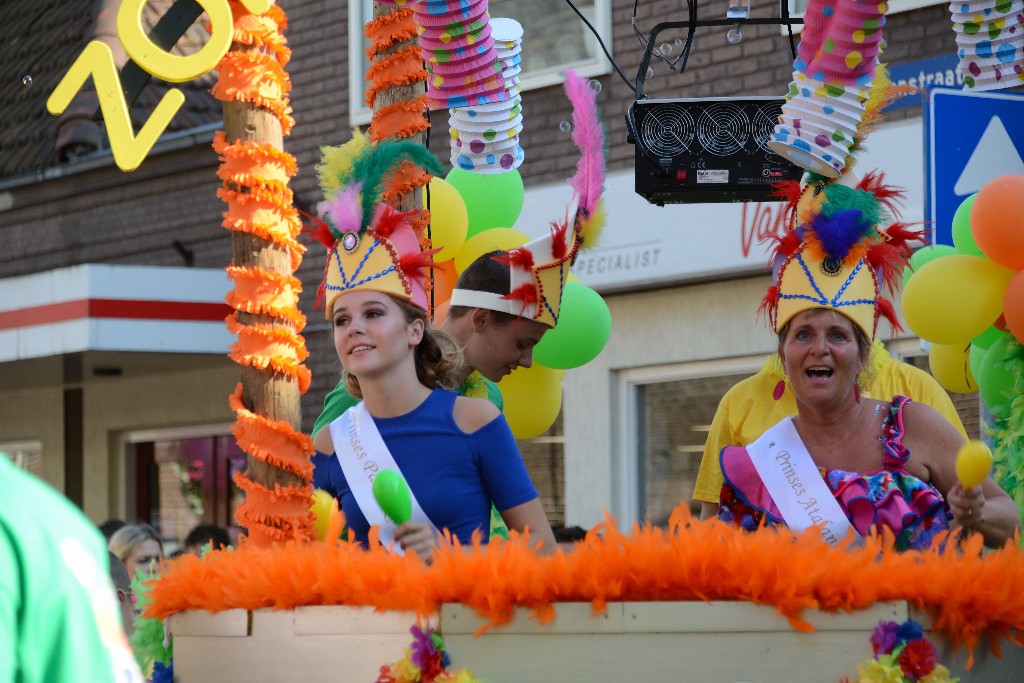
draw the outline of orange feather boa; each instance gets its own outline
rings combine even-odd
[[[932,613],[935,628],[947,633],[956,645],[973,650],[986,633],[994,644],[1004,636],[1021,646],[1024,633],[1024,552],[1012,543],[1000,550],[983,552],[980,537],[966,538],[958,551],[895,552],[888,537],[867,538],[862,547],[828,548],[814,528],[797,535],[787,530],[748,533],[716,521],[698,522],[683,506],[675,511],[667,529],[636,526],[626,534],[609,518],[570,551],[539,558],[515,532],[510,540],[469,549],[442,548],[429,568],[413,557],[393,555],[378,546],[368,551],[352,543],[288,543],[268,548],[244,547],[239,550],[211,552],[202,559],[190,555],[170,562],[151,590],[152,602],[146,616],[161,618],[182,610],[287,609],[307,605],[367,605],[382,610],[408,610],[427,616],[444,603],[465,603],[495,626],[510,620],[516,607],[530,608],[542,623],[552,620],[557,602],[590,602],[596,615],[611,601],[686,601],[741,600],[775,607],[798,631],[814,630],[800,615],[807,609],[854,612],[881,601],[907,601]],[[335,537],[341,524],[333,519],[334,531],[326,537]]]

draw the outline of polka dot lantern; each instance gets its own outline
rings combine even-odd
[[[779,119],[768,144],[771,149],[798,166],[827,177],[838,178],[845,167],[856,131],[862,120],[876,69],[887,7],[885,2],[851,2],[840,0],[811,0],[805,14],[805,22],[791,83]]]
[[[520,88],[522,26],[513,19],[495,18],[490,21],[494,47],[498,57],[497,68],[506,87],[505,96],[498,101],[451,108],[449,122],[451,141],[451,165],[464,170],[479,173],[502,173],[518,168],[524,160],[524,151],[519,142],[523,121]]]
[[[964,90],[983,91],[1017,87],[1024,85],[1024,0],[954,0],[949,6],[958,48],[959,68],[964,80]]]
[[[486,0],[424,0],[412,6],[419,36],[420,51],[430,73],[427,83],[427,93],[430,108],[436,109],[498,103],[508,98],[507,91],[497,53]]]

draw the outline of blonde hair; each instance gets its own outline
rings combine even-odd
[[[128,557],[143,543],[147,540],[155,540],[160,546],[161,554],[163,554],[163,542],[156,530],[148,524],[141,523],[126,525],[117,530],[111,537],[108,543],[108,550],[118,557],[122,562],[126,562]]]
[[[439,388],[454,390],[459,386],[459,370],[463,365],[463,355],[461,347],[451,335],[435,328],[427,317],[426,311],[415,305],[389,296],[403,313],[408,325],[419,319],[424,323],[423,337],[414,352],[417,380],[429,389]],[[346,389],[351,396],[358,399],[363,398],[357,378],[343,369],[343,379]]]

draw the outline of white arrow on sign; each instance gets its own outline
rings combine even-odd
[[[1014,145],[999,116],[992,116],[982,136],[967,162],[954,187],[954,193],[959,196],[966,196],[976,193],[989,181],[1002,175],[1011,174],[1024,174],[1024,160]]]

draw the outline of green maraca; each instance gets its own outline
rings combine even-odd
[[[389,469],[383,469],[375,476],[372,486],[373,495],[378,504],[386,515],[398,526],[411,519],[411,495],[407,483],[399,472]]]

